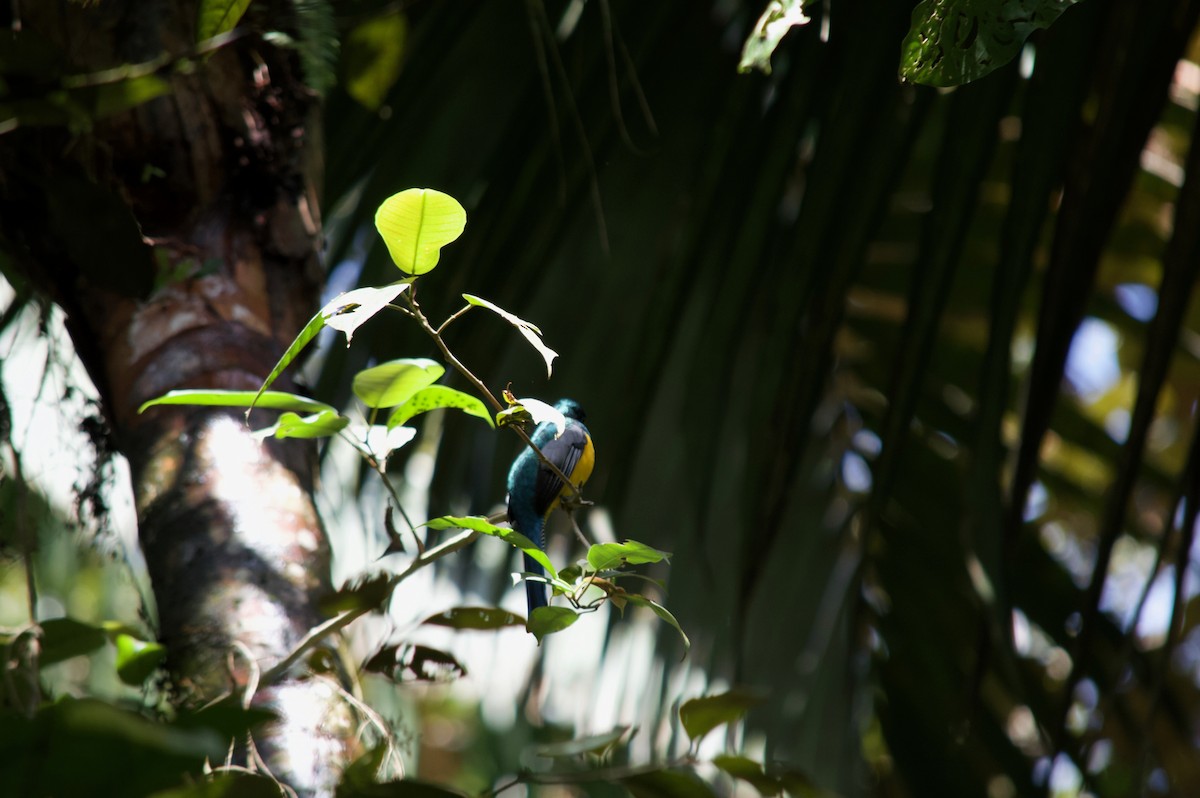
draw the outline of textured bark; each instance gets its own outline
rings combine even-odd
[[[157,408],[138,416],[139,404],[174,388],[257,388],[314,308],[319,286],[315,98],[304,86],[296,56],[249,34],[187,73],[171,74],[171,93],[76,136],[59,129],[22,129],[0,138],[0,245],[68,313],[68,327],[101,395],[120,448],[132,465],[139,528],[179,701],[200,702],[243,689],[291,649],[318,619],[316,601],[329,587],[329,546],[312,501],[315,464],[311,447],[295,441],[263,444],[252,438],[239,413],[201,408]],[[25,4],[23,27],[55,43],[80,72],[186,52],[194,38],[195,4],[130,2]],[[352,717],[330,682],[298,676],[254,692],[254,702],[278,710],[282,719],[255,740],[258,752],[272,772],[303,795],[331,794],[342,765],[354,752]],[[291,4],[253,4],[252,12],[286,30]],[[132,241],[121,220],[130,211],[137,224]]]

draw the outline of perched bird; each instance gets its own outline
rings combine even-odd
[[[565,493],[570,496],[570,490],[555,473],[542,462],[532,448],[526,446],[514,460],[508,475],[508,517],[511,525],[541,548],[545,549],[544,528],[548,516],[559,504]],[[530,439],[553,464],[577,486],[582,486],[592,472],[594,463],[594,447],[586,425],[582,407],[572,399],[560,399],[554,407],[565,416],[566,428],[560,431],[554,422],[542,422],[535,429]],[[529,612],[547,605],[546,585],[527,580],[525,584]],[[545,573],[542,566],[525,554],[526,570],[539,574]]]

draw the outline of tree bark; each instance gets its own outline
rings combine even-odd
[[[0,137],[0,247],[67,312],[69,330],[101,394],[120,451],[130,460],[141,541],[150,572],[169,669],[180,702],[206,702],[230,692],[277,711],[281,719],[254,739],[258,756],[271,772],[302,795],[331,795],[343,765],[356,753],[352,713],[333,682],[301,675],[255,690],[255,677],[288,653],[319,617],[316,601],[330,588],[329,546],[312,500],[316,463],[312,447],[295,441],[260,443],[237,412],[207,408],[155,408],[139,416],[139,404],[174,388],[256,389],[314,309],[320,284],[317,97],[305,87],[296,55],[250,33],[189,69],[169,74],[170,93],[83,131],[26,127]],[[66,59],[72,72],[89,72],[189,51],[195,36],[196,4],[22,3],[21,38]],[[291,3],[264,3],[250,9],[274,28],[288,30]]]

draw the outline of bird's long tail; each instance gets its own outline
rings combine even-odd
[[[535,608],[547,606],[547,587],[544,582],[526,581],[525,586],[528,610],[531,615]],[[544,523],[542,519],[535,517],[525,525],[529,530],[522,529],[522,532],[541,548],[545,550],[545,544],[543,530]],[[540,575],[545,575],[543,566],[526,554],[524,558],[525,570]]]

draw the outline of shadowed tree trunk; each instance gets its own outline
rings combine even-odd
[[[312,501],[315,461],[311,447],[297,441],[259,443],[236,412],[203,408],[157,408],[139,416],[140,403],[175,388],[256,389],[313,310],[319,286],[316,121],[317,97],[304,84],[297,55],[249,33],[190,69],[164,73],[172,91],[135,109],[86,126],[22,127],[0,138],[0,244],[20,271],[66,310],[69,330],[101,394],[118,446],[131,462],[140,538],[151,575],[168,665],[181,702],[206,702],[231,691],[277,711],[281,719],[255,738],[256,751],[272,773],[304,795],[331,794],[344,762],[353,754],[354,722],[333,681],[297,675],[255,691],[256,677],[285,655],[319,618],[315,602],[329,587],[329,546]],[[195,3],[22,3],[18,51],[45,76],[48,63],[66,73],[90,72],[187,52],[195,38]],[[294,27],[292,4],[265,3],[252,6],[253,19],[286,31]]]

